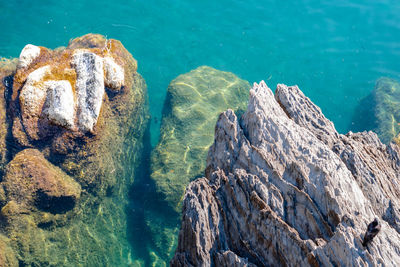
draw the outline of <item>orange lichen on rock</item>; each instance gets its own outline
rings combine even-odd
[[[66,130],[75,132],[78,137],[87,132],[96,133],[95,129],[105,94],[105,86],[115,92],[120,92],[123,88],[132,86],[132,78],[137,68],[137,63],[119,41],[113,40],[108,40],[102,36],[91,34],[72,40],[67,48],[52,51],[43,47],[36,47],[28,44],[21,53],[17,70],[14,79],[11,109],[11,113],[13,120],[13,136],[21,146],[32,146],[33,142],[46,139]],[[33,56],[24,51],[36,51]]]
[[[0,98],[0,121],[2,113],[1,104],[4,103],[4,125],[4,135],[8,139],[3,151],[8,151],[4,155],[5,174],[0,182],[0,229],[10,241],[9,245],[17,257],[20,265],[31,266],[62,266],[67,262],[77,266],[83,262],[95,267],[106,262],[113,266],[121,266],[121,259],[129,258],[130,248],[126,234],[127,220],[126,209],[128,192],[135,176],[135,171],[142,153],[143,135],[148,122],[147,89],[143,78],[137,73],[137,62],[119,41],[107,39],[100,35],[89,34],[70,41],[68,46],[50,50],[43,47],[28,45],[19,58],[5,75],[1,73],[5,70],[0,63],[0,77],[8,77],[1,84],[6,99]],[[0,149],[3,140],[0,134]],[[0,172],[2,162],[0,156]]]

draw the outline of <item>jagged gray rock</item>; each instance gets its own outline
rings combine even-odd
[[[171,261],[171,266],[253,266],[333,266],[375,265],[396,266],[400,264],[399,200],[400,192],[399,180],[400,168],[399,147],[392,143],[387,146],[381,143],[376,134],[372,132],[338,134],[334,126],[310,100],[295,86],[278,85],[276,95],[262,82],[251,89],[248,107],[240,122],[232,109],[221,114],[215,129],[215,141],[209,151],[205,173],[206,177],[195,180],[187,187],[183,205],[183,214],[178,246],[174,257]],[[367,226],[375,217],[381,218],[382,230],[366,248],[361,245]]]

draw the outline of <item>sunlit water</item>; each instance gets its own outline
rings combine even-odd
[[[17,57],[25,44],[30,43],[51,48],[67,45],[69,39],[91,32],[103,34],[110,38],[119,39],[138,61],[139,71],[147,81],[152,119],[150,133],[152,146],[157,143],[162,106],[168,84],[172,79],[201,65],[208,65],[218,69],[229,71],[251,82],[263,80],[274,90],[277,83],[296,84],[321,108],[326,116],[334,122],[338,132],[344,132],[370,128],[368,119],[363,118],[362,125],[353,119],[361,116],[356,113],[359,102],[373,90],[376,79],[382,76],[400,79],[400,1],[393,0],[325,1],[308,0],[294,1],[258,1],[254,0],[238,1],[214,0],[192,1],[122,0],[72,1],[68,0],[26,1],[21,0],[11,1],[0,0],[0,15],[0,57]],[[131,206],[142,211],[151,203],[135,201]],[[146,233],[144,229],[143,236],[132,246],[139,249]],[[139,222],[135,227],[141,227]],[[141,231],[133,230],[135,234]]]

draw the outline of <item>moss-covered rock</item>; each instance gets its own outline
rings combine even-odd
[[[246,109],[250,84],[231,73],[217,70],[207,66],[202,66],[188,73],[179,76],[171,82],[168,88],[166,100],[164,106],[159,143],[151,153],[151,179],[155,182],[156,194],[153,198],[160,198],[164,200],[145,212],[145,222],[151,231],[153,244],[149,247],[150,260],[158,266],[167,265],[163,260],[171,258],[177,241],[179,212],[184,191],[189,182],[197,177],[202,176],[205,168],[208,149],[212,145],[214,137],[214,127],[220,113],[230,108],[238,112]]]
[[[376,83],[375,89],[373,93],[374,98],[375,102],[375,114],[377,125],[376,131],[383,143],[388,143],[399,134],[400,130],[400,84],[395,80],[388,78],[380,78]]]
[[[81,191],[80,185],[74,180],[57,167],[48,162],[38,150],[34,149],[25,149],[17,154],[13,160],[9,163],[1,185],[6,193],[7,202],[12,200],[30,210],[38,209],[55,213],[63,213],[73,208],[80,197]]]
[[[9,239],[3,235],[1,233],[0,235],[0,267],[15,267],[19,266],[16,258],[12,249],[9,245]]]
[[[145,82],[137,72],[137,62],[119,41],[105,38],[100,35],[89,34],[70,41],[68,47],[51,50],[43,47],[29,46],[21,52],[17,69],[12,77],[12,87],[7,112],[11,122],[8,133],[13,138],[9,158],[15,158],[7,166],[7,174],[0,189],[1,221],[0,229],[8,236],[10,245],[21,264],[29,266],[126,266],[130,264],[131,249],[127,235],[128,220],[126,213],[129,188],[133,182],[142,152],[142,139],[148,120],[147,90]],[[65,204],[72,202],[56,201],[62,195],[74,195],[75,208],[65,209]],[[78,183],[82,191],[78,202],[76,193]],[[31,183],[18,184],[22,181]]]
[[[167,97],[164,105],[160,136],[160,140],[153,152],[151,160],[152,168],[151,178],[156,182],[157,189],[174,208],[179,212],[179,205],[185,189],[190,180],[203,175],[208,150],[213,141],[214,133],[214,126],[219,114],[229,108],[236,110],[245,110],[250,86],[248,82],[240,79],[232,73],[220,71],[207,66],[202,66],[186,74],[181,75],[171,82],[168,88]]]

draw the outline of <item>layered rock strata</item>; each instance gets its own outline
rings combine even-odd
[[[131,247],[128,241],[127,230],[128,220],[125,209],[128,203],[128,191],[133,182],[136,168],[140,161],[143,135],[148,121],[147,93],[144,81],[137,72],[137,64],[135,60],[119,41],[105,38],[101,35],[89,34],[70,41],[69,46],[50,50],[43,47],[28,45],[23,49],[17,63],[6,62],[0,65],[1,85],[5,99],[0,98],[0,119],[3,100],[5,122],[4,138],[0,127],[0,146],[1,150],[0,165],[4,173],[0,180],[0,232],[5,235],[7,249],[13,252],[10,256],[0,254],[0,259],[4,258],[11,263],[16,258],[19,266],[128,266],[131,262]],[[1,147],[3,138],[6,145]]]
[[[214,143],[209,151],[205,176],[194,181],[187,187],[183,205],[183,214],[178,246],[170,266],[333,266],[376,265],[395,266],[400,265],[399,192],[400,150],[396,144],[383,145],[374,132],[338,134],[333,125],[311,101],[295,86],[278,85],[275,95],[262,81],[252,88],[247,110],[240,120],[232,110],[227,110],[220,115],[216,125]],[[367,247],[363,247],[362,242],[367,225],[378,217],[383,229]]]

